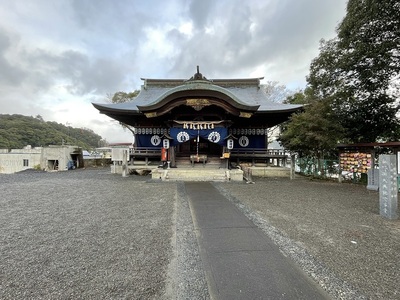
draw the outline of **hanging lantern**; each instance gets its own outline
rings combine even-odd
[[[232,139],[228,139],[227,142],[227,148],[230,150],[232,150],[234,146],[234,140]]]
[[[170,145],[170,141],[167,139],[163,139],[163,148],[165,149],[169,149]]]

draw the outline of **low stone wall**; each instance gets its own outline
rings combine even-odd
[[[95,158],[91,159],[84,159],[84,167],[103,167],[111,164],[111,158]]]
[[[254,167],[250,167],[251,173],[252,176],[257,177],[284,177],[289,178],[290,176],[290,168],[280,167],[256,167],[252,166]]]

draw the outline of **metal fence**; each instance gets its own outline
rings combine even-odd
[[[353,172],[341,171],[338,159],[326,159],[306,158],[297,158],[296,161],[295,171],[303,175],[316,177],[320,178],[337,179],[339,176],[339,172],[341,172],[342,179],[345,181],[350,181],[354,183],[358,183],[367,184],[367,174],[357,172]]]

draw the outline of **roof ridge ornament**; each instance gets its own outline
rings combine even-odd
[[[213,81],[209,80],[199,72],[199,67],[197,64],[197,71],[191,78],[187,80],[187,82],[190,81],[194,81],[201,80],[211,82]]]

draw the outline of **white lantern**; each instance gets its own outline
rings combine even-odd
[[[232,139],[228,139],[227,142],[227,148],[230,150],[232,150],[234,146],[234,140]]]
[[[163,139],[163,148],[165,149],[169,149],[170,145],[170,141],[167,139]]]

